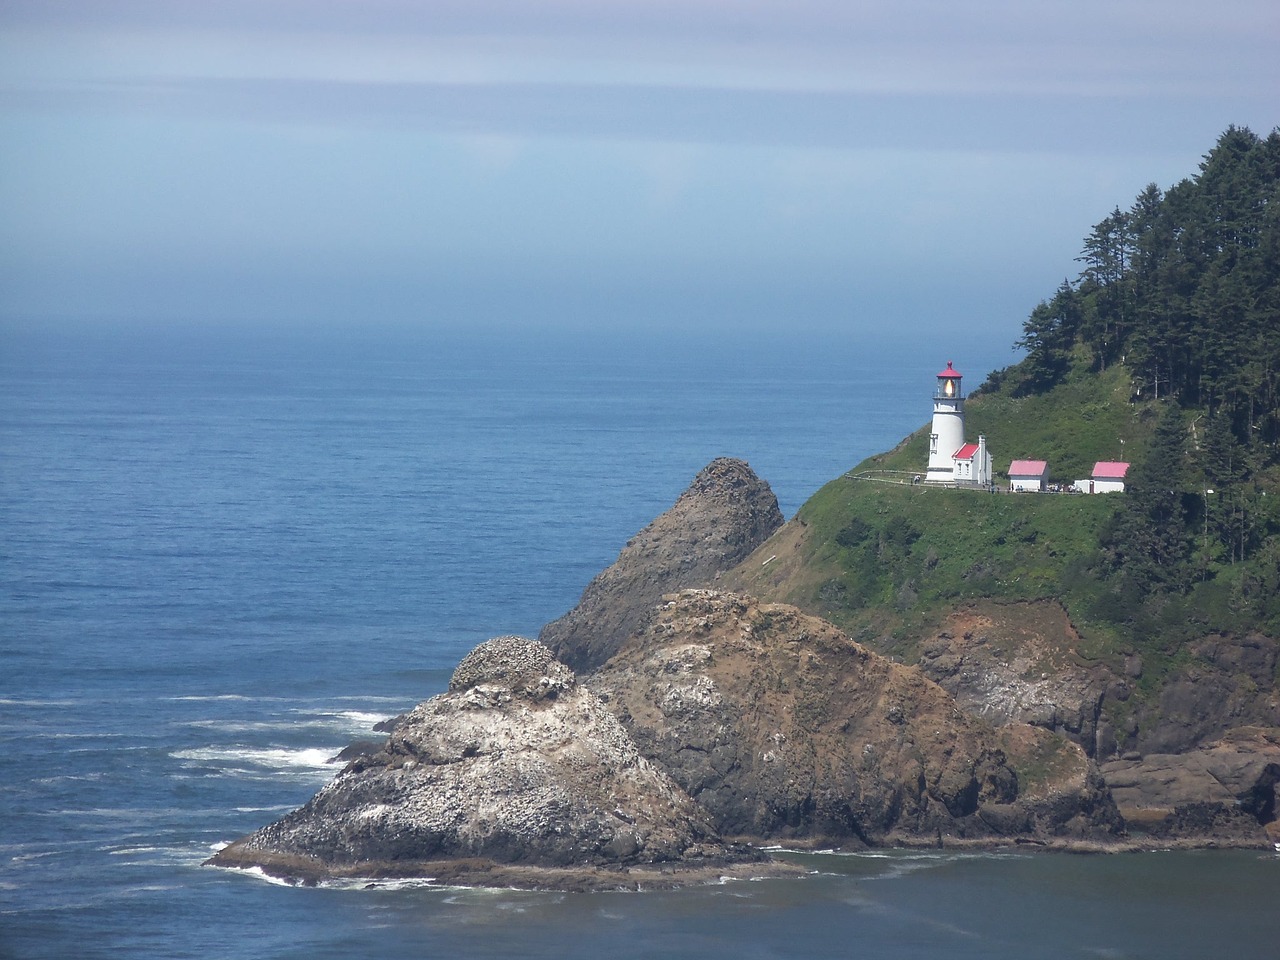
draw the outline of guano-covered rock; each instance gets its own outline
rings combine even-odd
[[[301,809],[221,850],[210,862],[222,866],[257,868],[301,883],[340,877],[426,877],[463,884],[567,888],[601,888],[672,885],[732,871],[738,863],[762,870],[761,855],[722,844],[704,812],[664,773],[640,755],[621,723],[541,643],[516,637],[500,637],[480,645],[458,665],[448,691],[421,704],[400,721],[380,752],[357,758]]]

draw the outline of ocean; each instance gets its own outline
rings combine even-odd
[[[244,334],[0,332],[0,958],[221,958],[616,957],[1275,958],[1280,940],[1280,857],[1268,852],[1163,852],[1107,857],[933,851],[793,855],[812,871],[801,880],[740,882],[669,893],[571,895],[382,884],[293,889],[252,875],[200,866],[215,849],[297,807],[338,771],[329,759],[351,740],[374,737],[371,725],[443,690],[454,665],[476,643],[507,632],[530,636],[574,604],[585,584],[715,456],[742,456],[772,485],[788,517],[823,484],[928,420],[934,373],[952,358],[972,389],[1015,356],[998,336],[935,347],[844,334],[805,340],[575,337]]]

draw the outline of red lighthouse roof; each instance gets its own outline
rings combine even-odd
[[[958,379],[962,377],[961,373],[953,368],[952,361],[948,360],[946,369],[936,375],[939,378],[953,378]]]

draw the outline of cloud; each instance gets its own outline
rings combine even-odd
[[[1233,123],[1269,129],[1275,122],[1274,90],[1280,89],[1280,61],[1272,50],[1278,21],[1273,2],[1226,0],[1215,5],[1169,0],[1156,16],[1139,0],[1055,2],[920,0],[896,4],[818,0],[590,0],[399,2],[395,0],[221,0],[217,4],[179,0],[83,0],[56,4],[10,0],[0,20],[0,109],[120,111],[255,122],[413,129],[473,138],[574,137],[695,144],[785,144],[810,147],[1002,150],[1122,153],[1185,150]]]
[[[145,3],[114,0],[53,4],[11,0],[4,10],[7,78],[56,73],[85,81],[233,79],[389,83],[647,87],[831,94],[1117,96],[1252,95],[1280,77],[1272,50],[1280,20],[1271,2],[1228,0],[1210,6],[1188,0],[1166,0],[1155,17],[1146,0],[1080,0],[1065,2],[918,0],[896,4],[816,0],[784,2],[621,0],[544,0],[515,4],[485,0],[414,2],[293,2],[286,0]]]
[[[1168,0],[1154,14],[1147,0],[870,2],[821,0],[10,0],[0,5],[0,196],[9,217],[0,232],[0,313],[116,309],[205,315],[357,310],[364,301],[406,313],[456,311],[489,296],[495,311],[541,302],[547,315],[591,318],[624,310],[676,316],[682,303],[732,313],[871,311],[870,297],[981,315],[995,299],[1028,300],[1060,281],[1087,227],[1149,183],[1184,176],[1230,122],[1268,131],[1277,122],[1274,2]]]
[[[1253,125],[1265,133],[1276,113],[1269,97],[1260,92],[1249,98],[1201,96],[1160,98],[1114,96],[1102,99],[1012,91],[997,95],[833,92],[623,84],[432,82],[405,83],[283,79],[204,79],[123,81],[0,92],[0,106],[37,110],[159,115],[176,118],[361,129],[413,130],[494,143],[546,138],[729,145],[773,145],[826,149],[934,149],[1059,154],[1146,155],[1202,149],[1228,124]]]

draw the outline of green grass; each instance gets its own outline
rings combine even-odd
[[[1073,560],[1096,549],[1099,529],[1112,517],[1118,505],[1116,498],[1101,496],[991,493],[967,490],[891,484],[844,478],[827,485],[802,508],[798,516],[809,528],[807,563],[820,566],[825,596],[812,598],[847,623],[851,612],[867,607],[888,606],[903,614],[925,612],[939,604],[970,598],[991,598],[1008,601],[1035,600],[1062,596],[1064,579]]]

